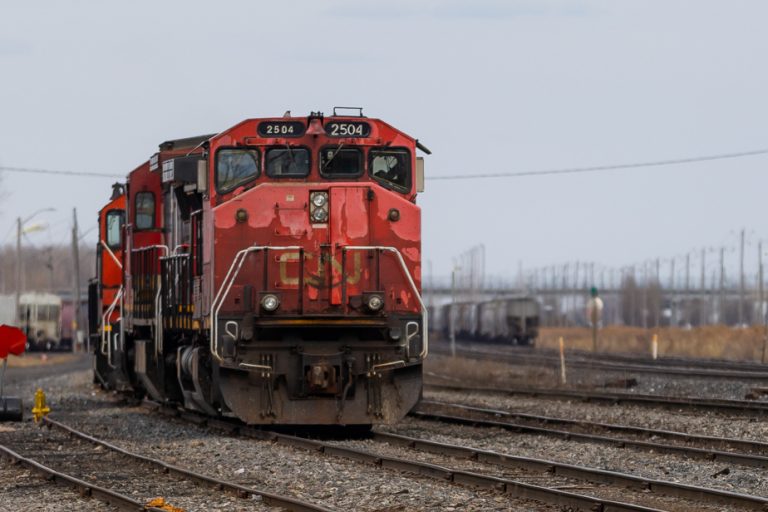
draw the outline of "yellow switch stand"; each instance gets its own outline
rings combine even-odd
[[[50,412],[50,408],[46,404],[46,399],[45,394],[42,389],[38,388],[35,394],[34,401],[34,407],[32,408],[32,412],[35,423],[37,423],[45,416]]]

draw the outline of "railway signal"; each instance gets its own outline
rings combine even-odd
[[[602,299],[599,297],[597,288],[593,286],[590,290],[591,297],[587,304],[587,319],[589,317],[592,328],[592,338],[593,352],[597,352],[598,340],[598,330],[602,312],[604,305]]]

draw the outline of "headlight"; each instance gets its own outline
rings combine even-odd
[[[368,308],[372,311],[378,311],[384,306],[384,301],[382,297],[376,294],[368,296],[366,304]]]
[[[323,222],[327,221],[328,217],[327,211],[323,209],[316,209],[312,214],[312,220],[316,222]]]
[[[324,223],[328,221],[329,215],[329,203],[328,192],[324,191],[316,191],[310,193],[310,199],[309,210],[310,220],[314,223]]]
[[[312,202],[314,206],[319,208],[323,206],[327,203],[327,196],[325,193],[319,192],[320,193],[315,193],[312,198]]]
[[[275,311],[279,306],[280,302],[277,296],[272,294],[268,294],[263,297],[261,301],[261,305],[263,309],[269,312]]]

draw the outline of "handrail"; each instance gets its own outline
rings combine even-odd
[[[423,334],[422,332],[423,345],[422,350],[419,355],[419,359],[424,359],[428,354],[428,311],[414,280],[406,265],[401,253],[397,248],[386,246],[347,246],[342,248],[342,252],[353,250],[364,250],[371,251],[376,250],[394,253],[412,290],[420,305],[423,319],[422,326]],[[392,362],[384,363],[374,366],[373,370],[386,367],[399,365],[401,361],[394,361]],[[405,365],[405,360],[401,363]]]
[[[271,250],[297,250],[302,251],[304,247],[298,246],[286,246],[282,247],[262,246],[252,246],[241,250],[237,253],[231,264],[225,277],[211,305],[210,350],[214,358],[219,362],[223,362],[223,358],[219,355],[218,348],[218,317],[220,309],[241,269],[247,255],[252,252],[261,251],[267,252]],[[270,371],[273,369],[267,365],[261,368]],[[249,364],[248,367],[262,366]]]
[[[108,323],[108,320],[123,295],[124,289],[122,285],[118,288],[118,292],[107,310],[102,316],[102,337],[100,349],[101,354],[108,357],[107,358],[108,365],[114,369],[118,366],[112,364],[112,349],[110,336],[106,332],[111,332],[111,327]],[[109,326],[109,331],[107,329],[108,324]]]
[[[158,244],[154,244],[156,245],[145,246],[137,248],[131,250],[132,253],[136,253],[150,250],[151,249],[162,249],[165,251],[165,255],[166,257],[169,253],[169,249],[167,245]]]
[[[173,249],[172,256],[175,256],[183,254],[188,255],[188,253],[179,253],[179,249],[182,249],[189,248],[189,244],[179,244]]]
[[[163,336],[162,313],[160,305],[161,299],[162,283],[162,279],[159,279],[157,285],[157,289],[154,302],[155,308],[155,353],[160,355],[163,343]],[[154,249],[160,249],[164,251],[164,256],[159,256],[158,261],[162,258],[168,258],[170,251],[167,245],[156,244],[154,245],[146,246],[131,250],[132,253],[138,253]]]
[[[123,265],[122,264],[115,255],[114,253],[104,241],[105,240],[100,240],[100,242],[103,247],[108,253],[113,260],[118,266],[121,270],[123,269]]]

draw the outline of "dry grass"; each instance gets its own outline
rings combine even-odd
[[[504,362],[466,359],[462,357],[453,358],[436,354],[430,354],[425,363],[425,380],[445,384],[495,386],[504,386],[529,385],[533,383],[550,382],[557,378],[550,368],[525,365],[514,365]]]
[[[8,367],[18,367],[23,368],[37,366],[48,366],[66,363],[74,360],[78,358],[80,354],[64,353],[56,354],[34,353],[26,353],[19,357],[12,355],[9,356],[8,361]]]
[[[708,326],[691,329],[671,328],[647,329],[619,326],[610,326],[600,330],[598,348],[602,352],[625,353],[650,353],[652,336],[658,334],[658,348],[660,357],[665,355],[746,361],[761,361],[764,333],[762,326],[739,329],[722,326]],[[566,348],[592,350],[592,337],[591,330],[587,328],[541,328],[537,345],[542,348],[557,348],[560,335],[564,338]]]

